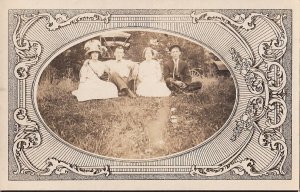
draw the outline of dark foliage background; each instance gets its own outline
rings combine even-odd
[[[189,63],[191,68],[201,68],[204,75],[207,76],[211,73],[211,68],[210,66],[217,57],[212,53],[208,50],[199,45],[185,39],[175,36],[167,34],[151,32],[139,31],[127,31],[125,32],[131,34],[131,37],[126,41],[130,43],[130,45],[126,50],[125,59],[129,59],[136,62],[140,62],[144,60],[143,53],[144,48],[150,46],[158,52],[156,59],[162,63],[170,57],[168,48],[176,44],[182,46],[182,59]],[[57,79],[67,78],[71,78],[73,80],[78,81],[79,77],[79,72],[83,62],[86,58],[84,47],[86,40],[66,50],[56,57],[47,67],[44,71],[42,77],[41,81],[47,79],[52,82]],[[110,52],[111,58],[99,58],[102,60],[113,59],[112,54]],[[100,37],[96,37],[93,39],[100,39]],[[112,46],[111,49],[115,49]]]
[[[141,159],[150,158],[168,155],[182,151],[198,145],[210,137],[222,127],[230,115],[234,105],[236,93],[234,83],[231,77],[212,73],[213,65],[216,56],[203,47],[182,38],[166,34],[137,31],[130,32],[131,36],[127,42],[131,44],[126,50],[125,58],[137,62],[143,61],[143,48],[150,46],[158,52],[156,59],[162,63],[169,58],[168,48],[176,43],[182,47],[182,59],[189,63],[191,68],[201,68],[202,76],[193,76],[193,80],[200,80],[203,85],[201,91],[191,95],[182,95],[160,98],[139,97],[135,98],[124,97],[102,100],[91,100],[79,103],[71,93],[79,87],[79,71],[86,57],[84,49],[84,41],[59,54],[44,70],[39,83],[37,94],[38,107],[41,115],[50,129],[62,139],[79,148],[93,153],[111,157]],[[112,59],[112,52],[104,55],[100,60]]]

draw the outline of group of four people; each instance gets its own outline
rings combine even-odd
[[[139,64],[131,61],[123,59],[124,55],[124,50],[122,46],[117,47],[114,53],[115,59],[103,62],[98,60],[103,51],[100,41],[96,40],[91,40],[85,45],[86,53],[90,58],[85,61],[80,71],[80,81],[78,89],[71,93],[77,97],[78,101],[83,101],[95,99],[102,99],[115,98],[119,96],[125,96],[136,97],[136,93],[138,96],[153,97],[165,97],[171,95],[171,92],[189,92],[200,89],[202,86],[201,82],[197,81],[193,82],[191,77],[188,65],[180,59],[181,49],[177,44],[169,48],[173,60],[164,63],[162,71],[160,63],[156,60],[154,58],[156,51],[149,47],[145,48],[143,53],[145,58],[145,60]],[[102,80],[101,76],[106,72],[109,76],[108,80]]]

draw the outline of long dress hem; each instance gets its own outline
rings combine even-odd
[[[140,64],[139,71],[139,78],[140,82],[137,87],[136,93],[140,96],[151,97],[168,97],[171,93],[171,92],[168,88],[165,83],[162,79],[162,73],[160,65],[156,60],[152,60],[150,61],[144,61]]]
[[[118,97],[118,92],[117,88],[113,83],[104,81],[98,78],[100,77],[97,76],[101,76],[104,72],[105,70],[105,66],[101,61],[91,62],[91,60],[86,60],[87,64],[83,65],[80,71],[80,83],[78,87],[78,89],[73,91],[72,94],[76,96],[78,101],[84,101],[98,99],[105,99],[114,98]]]

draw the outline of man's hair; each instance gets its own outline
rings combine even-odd
[[[177,48],[178,48],[180,52],[182,51],[181,47],[178,45],[174,45],[170,47],[169,50],[171,53],[172,49]]]

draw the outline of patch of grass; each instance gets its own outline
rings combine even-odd
[[[77,88],[78,84],[69,79],[51,82],[46,80],[39,83],[37,98],[40,112],[44,120],[51,130],[63,139],[73,145],[90,152],[111,157],[143,159],[160,155],[167,155],[187,149],[199,144],[216,132],[225,122],[228,118],[232,110],[235,98],[235,90],[232,79],[226,79],[209,78],[200,80],[203,82],[203,89],[200,93],[188,96],[182,95],[166,98],[147,98],[143,97],[131,98],[125,97],[103,100],[94,100],[82,102],[78,102],[75,96],[70,93]],[[151,153],[148,152],[150,144],[146,129],[149,122],[158,119],[157,114],[158,109],[165,107],[166,101],[168,104],[166,109],[169,114],[170,108],[176,108],[176,115],[178,118],[178,125],[174,126],[169,120],[165,128],[164,137],[165,143],[159,151],[157,150]]]
[[[168,142],[172,147],[170,153],[173,153],[187,149],[197,145],[201,143],[219,130],[226,121],[231,113],[234,105],[235,97],[235,88],[232,80],[228,78],[207,78],[202,80],[203,84],[203,88],[200,93],[191,95],[183,95],[179,97],[172,97],[171,102],[171,107],[177,108],[175,114],[178,118],[178,125],[174,127],[173,123],[169,123],[168,130],[169,135]],[[172,139],[176,137],[176,140]]]
[[[140,97],[133,99],[126,97],[104,100],[93,100],[82,102],[78,102],[75,96],[72,96],[71,91],[76,89],[76,84],[68,84],[69,80],[67,79],[57,84],[40,84],[37,97],[40,112],[44,120],[50,129],[66,141],[78,147],[91,152],[103,155],[121,157],[124,152],[129,151],[135,154],[141,155],[146,152],[147,142],[144,129],[145,125],[145,120],[154,119],[157,111],[160,107],[159,98],[153,98],[155,99]]]

